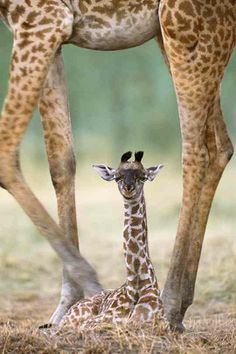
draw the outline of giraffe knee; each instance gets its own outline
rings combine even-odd
[[[50,161],[50,172],[53,185],[56,191],[60,191],[64,188],[69,186],[68,185],[74,180],[74,178],[76,171],[76,164],[75,157],[73,151],[69,151],[61,153],[55,159],[55,155],[54,157],[49,159]]]
[[[217,159],[217,163],[220,168],[224,169],[228,163],[231,159],[234,153],[234,148],[232,143],[229,139],[228,143],[219,150],[218,149]]]
[[[9,153],[4,153],[0,148],[0,186],[4,189],[9,190],[10,186],[14,184],[20,178],[18,177],[22,177],[21,173],[19,160],[17,152],[13,154]]]

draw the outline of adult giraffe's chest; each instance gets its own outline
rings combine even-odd
[[[154,37],[157,33],[159,28],[158,13],[158,0],[72,0],[72,4],[74,11],[74,24],[73,33],[71,37],[70,42],[76,45],[87,48],[102,50],[114,50],[127,48],[139,45]]]

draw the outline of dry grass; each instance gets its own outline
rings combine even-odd
[[[235,273],[236,255],[235,220],[236,200],[232,198],[232,186],[235,182],[236,170],[231,166],[226,173],[217,194],[207,232],[202,255],[196,290],[195,302],[186,316],[186,325],[188,329],[183,335],[155,335],[151,333],[142,333],[125,328],[101,329],[95,332],[89,332],[82,334],[67,332],[62,335],[51,337],[37,330],[38,325],[45,323],[53,310],[59,295],[60,275],[60,264],[56,256],[45,241],[41,238],[31,223],[14,201],[5,191],[0,190],[0,216],[2,221],[0,231],[0,295],[0,352],[5,353],[175,353],[236,353],[236,284]],[[100,181],[90,168],[84,167],[85,175],[79,175],[78,202],[79,225],[82,251],[97,268],[103,284],[107,287],[116,287],[123,282],[125,273],[123,263],[121,235],[122,231],[122,203],[114,184]],[[151,253],[161,288],[163,285],[169,263],[177,222],[181,191],[180,173],[167,167],[156,182],[145,187],[148,204],[148,209]],[[26,165],[25,169],[30,183],[38,196],[47,207],[51,214],[56,218],[56,210],[54,194],[50,184],[48,174]]]
[[[88,331],[85,333],[78,333],[68,330],[59,335],[51,335],[38,330],[32,321],[10,322],[2,326],[2,334],[0,340],[0,347],[5,354],[10,353],[79,353],[89,354],[112,353],[187,353],[195,354],[212,353],[235,353],[236,349],[236,318],[235,314],[230,315],[212,316],[208,318],[195,319],[187,322],[188,329],[184,334],[180,335],[171,333],[167,334],[161,333],[156,334],[152,331],[143,331],[121,327],[105,328],[101,327],[95,331]]]

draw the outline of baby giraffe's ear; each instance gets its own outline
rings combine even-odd
[[[151,167],[146,169],[147,176],[146,174],[146,176],[149,181],[153,181],[154,180],[156,176],[164,166],[165,165],[156,165],[158,166]]]
[[[93,167],[103,179],[107,181],[111,181],[115,179],[115,174],[116,170],[105,165],[93,165]]]

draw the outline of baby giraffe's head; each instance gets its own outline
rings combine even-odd
[[[129,151],[122,155],[120,164],[117,169],[112,168],[105,165],[95,165],[93,166],[101,177],[106,181],[110,181],[114,180],[117,182],[119,190],[122,195],[125,199],[136,199],[141,193],[143,189],[144,183],[148,180],[153,181],[155,177],[158,173],[163,167],[163,165],[159,165],[145,169],[141,162],[144,153],[141,151],[135,153],[135,161],[129,161],[133,153]]]

